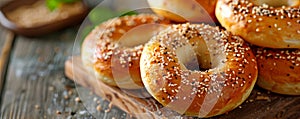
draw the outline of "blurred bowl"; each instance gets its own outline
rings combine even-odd
[[[21,7],[28,9],[32,9],[33,8],[28,6],[32,5],[36,4],[35,3],[41,1],[39,0],[14,0],[9,2],[8,2],[1,6],[0,9],[0,23],[6,28],[11,30],[18,34],[31,37],[35,36],[39,36],[47,34],[69,26],[77,24],[84,20],[84,19],[87,15],[89,11],[89,9],[86,4],[82,1],[79,1],[82,5],[80,12],[69,15],[63,18],[57,18],[51,21],[48,21],[43,23],[37,24],[30,26],[26,26],[16,23],[21,21],[11,20],[8,16],[12,11],[16,10]],[[34,20],[34,18],[29,16],[27,20]],[[41,14],[45,17],[49,17],[49,14]],[[23,20],[21,19],[16,19],[19,20]],[[47,7],[46,5],[45,3],[45,7]],[[58,11],[54,11],[52,12],[56,12]],[[24,19],[23,21],[20,22],[24,22]]]

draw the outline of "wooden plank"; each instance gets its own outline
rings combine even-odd
[[[119,90],[118,88],[112,87],[109,86],[100,81],[96,80],[93,79],[95,79],[92,74],[86,72],[81,62],[80,57],[73,57],[73,58],[65,62],[65,75],[71,79],[74,79],[75,82],[82,85],[83,86],[88,88],[94,92],[96,94],[102,97],[103,97],[126,112],[136,117],[145,118],[155,118],[156,114],[152,112],[145,108],[149,101],[158,103],[153,99],[148,99],[144,100],[144,99],[138,97],[146,97],[150,95],[145,91],[147,90]],[[130,94],[135,94],[136,97],[131,97]],[[150,106],[153,107],[157,107],[155,106]],[[152,109],[150,110],[154,110],[156,109]],[[138,101],[139,103],[135,102]]]
[[[0,27],[0,96],[2,95],[2,91],[5,79],[5,77],[4,79],[6,71],[7,66],[8,58],[9,60],[10,53],[13,43],[14,38],[14,34],[11,32],[6,30],[2,27]],[[1,98],[0,100],[1,102]]]
[[[256,86],[252,92],[250,96],[242,105],[230,112],[213,118],[220,119],[218,118],[225,119],[230,119],[239,117],[244,119],[263,118],[300,118],[300,96],[288,96],[271,93]],[[144,115],[141,117],[147,117],[151,118],[159,116],[160,119],[162,115],[157,115],[151,107],[162,107],[157,102],[151,103],[147,102],[153,102],[154,98],[145,98],[141,99],[134,97],[132,97],[119,90],[118,88],[110,87],[99,81],[94,80],[89,73],[85,71],[84,67],[82,65],[79,57],[74,57],[73,60],[68,60],[66,63],[66,68],[65,73],[70,79],[74,79],[78,83],[88,88],[100,96],[107,99],[120,108],[129,113],[133,113],[133,115],[138,114],[144,110],[147,111],[148,115]],[[172,112],[168,117],[173,115],[174,113],[169,110],[162,110],[161,114],[162,113]],[[139,117],[140,115],[136,116]],[[178,117],[177,115],[174,116]]]
[[[79,102],[74,99],[81,98],[76,91],[80,89],[80,87],[75,85],[72,81],[66,79],[64,73],[64,65],[65,61],[72,53],[73,46],[78,27],[61,31],[52,35],[36,38],[29,38],[18,36],[16,38],[14,47],[9,65],[5,84],[0,113],[0,118],[7,119],[13,118],[14,119],[24,119],[31,118],[29,119],[52,118],[81,118],[104,117],[113,118],[111,117],[120,118],[126,117],[128,116],[118,109],[113,107],[110,111],[105,111],[108,107],[108,102],[88,92],[83,94],[88,95],[86,100],[96,100],[94,101],[83,101]],[[100,111],[95,110],[97,105],[101,105],[103,109]],[[91,109],[86,108],[86,105],[90,105],[95,106]],[[89,111],[93,109],[93,112]]]

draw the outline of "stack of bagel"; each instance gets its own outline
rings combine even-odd
[[[283,1],[277,0],[167,0],[148,0],[149,5],[155,14],[143,14],[113,18],[97,26],[85,39],[82,45],[81,55],[83,63],[88,71],[93,73],[97,79],[109,85],[118,87],[122,89],[139,89],[146,88],[150,95],[165,107],[184,115],[200,117],[210,117],[223,114],[235,108],[245,101],[250,94],[255,84],[273,92],[290,95],[300,95],[300,0],[287,0]]]
[[[248,42],[254,45],[252,49],[256,55],[258,64],[259,74],[257,84],[261,87],[276,93],[292,95],[300,95],[300,49],[300,0],[294,0],[244,0],[237,1],[231,0],[222,0],[218,2],[216,10],[216,15],[223,27],[235,34],[240,36]]]

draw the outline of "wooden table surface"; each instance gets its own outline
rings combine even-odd
[[[82,119],[98,118],[99,119],[110,119],[114,118],[118,119],[123,118],[132,118],[132,117],[116,107],[109,104],[109,102],[95,95],[87,89],[80,86],[68,79],[66,77],[64,73],[64,64],[66,60],[72,56],[75,39],[79,26],[73,26],[42,37],[30,38],[17,35],[1,27],[0,28],[0,90],[1,94],[0,103],[0,119],[27,119],[54,118],[63,119],[67,118],[71,119],[75,118]],[[289,117],[294,117],[296,118],[300,116],[300,96],[285,96],[274,94],[256,87],[253,91],[251,95],[244,104],[237,109],[233,110],[231,114],[220,116],[217,118],[231,119],[241,117],[245,118],[250,117],[256,117],[263,118],[270,117],[274,118]],[[83,101],[78,101],[77,97],[82,100]],[[263,106],[258,108],[257,105]],[[297,115],[297,109],[299,112]]]
[[[67,78],[64,73],[64,63],[73,53],[74,44],[77,33],[79,29],[79,25],[71,27],[41,37],[29,38],[15,34],[7,30],[0,26],[0,119],[38,119],[42,118],[75,119],[88,119],[92,118],[107,119],[133,118],[132,116],[113,106],[107,101],[102,98],[97,96],[85,88],[84,88]],[[237,108],[243,108],[241,109],[232,110],[234,114],[216,117],[219,118],[226,118],[230,119],[235,118],[242,118],[253,117],[266,118],[270,117],[273,118],[292,117],[299,118],[300,114],[300,96],[285,96],[274,94],[256,87],[247,101],[241,106]],[[265,105],[261,107],[255,107],[255,105]],[[254,106],[250,106],[253,102]],[[254,109],[256,111],[250,111]],[[296,113],[298,109],[299,113]]]
[[[131,116],[114,107],[110,110],[107,110],[109,105],[108,102],[93,94],[77,85],[73,82],[65,77],[64,70],[64,64],[68,57],[72,55],[72,51],[75,38],[79,28],[77,25],[42,37],[30,38],[16,35],[0,26],[0,86],[1,97],[0,100],[1,104],[0,109],[0,119],[29,119],[52,118],[80,118],[78,119],[87,118],[128,118]],[[86,94],[90,101],[78,101],[78,96],[79,99],[85,95]],[[96,107],[101,104],[102,109],[98,111]],[[80,93],[77,91],[83,91]]]

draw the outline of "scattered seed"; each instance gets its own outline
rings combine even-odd
[[[67,99],[65,100],[69,99],[69,96],[68,95],[64,95],[64,99]]]
[[[253,102],[255,100],[251,99],[250,98],[249,102]]]
[[[261,95],[261,92],[257,92],[258,95]]]
[[[56,114],[60,114],[58,115],[62,114],[60,110],[59,112],[57,109]]]
[[[78,97],[76,97],[75,100],[77,102],[81,102],[81,99]]]
[[[263,100],[270,101],[271,99],[269,97],[265,96],[258,96],[257,95],[256,100]]]
[[[40,106],[39,105],[35,105],[35,109],[40,109]]]
[[[50,91],[53,91],[55,89],[53,88],[55,87],[52,86],[48,87],[49,92]]]
[[[93,99],[94,102],[97,102],[98,99],[95,97]]]
[[[74,94],[73,93],[72,90],[69,90],[68,93],[70,95]]]
[[[103,110],[102,109],[101,105],[99,105],[95,108],[99,111]]]

